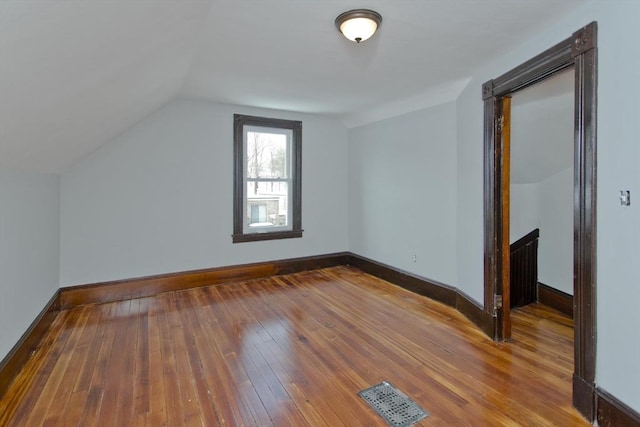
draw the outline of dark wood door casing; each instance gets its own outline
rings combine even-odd
[[[482,97],[484,101],[484,225],[485,230],[484,277],[484,310],[494,318],[494,340],[508,340],[510,336],[508,304],[503,303],[505,276],[508,284],[508,205],[508,192],[505,197],[505,174],[509,172],[508,149],[502,136],[502,127],[504,100],[516,92],[541,81],[566,68],[574,66],[575,78],[574,152],[574,309],[575,330],[573,393],[573,405],[590,421],[594,420],[596,315],[595,311],[596,227],[596,141],[597,97],[597,22],[592,22],[551,48],[495,79],[487,81],[482,88]]]

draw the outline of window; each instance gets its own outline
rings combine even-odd
[[[233,243],[252,241],[301,237],[303,231],[301,227],[301,147],[302,122],[298,121],[275,119],[234,114],[234,222]]]

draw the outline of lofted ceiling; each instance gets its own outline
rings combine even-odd
[[[568,12],[584,0],[370,0],[363,2],[331,0],[0,0],[0,167],[59,173],[176,97],[196,98],[216,102],[339,116],[349,127],[456,98],[477,67],[513,48],[559,14]],[[384,18],[377,35],[360,45],[345,40],[334,27],[334,18],[342,12],[357,7],[376,9]]]

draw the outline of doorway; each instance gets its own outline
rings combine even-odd
[[[482,88],[484,104],[484,217],[485,239],[484,308],[493,318],[493,339],[508,340],[511,336],[509,278],[509,199],[510,153],[509,136],[511,95],[571,67],[574,69],[575,87],[574,93],[573,198],[574,373],[573,378],[573,405],[591,422],[594,418],[595,366],[595,343],[596,323],[595,312],[596,220],[596,148],[597,60],[596,52],[597,24],[594,22],[574,32],[571,36],[537,56],[502,75],[485,83]]]
[[[573,317],[573,150],[574,106],[574,68],[570,67],[536,84],[516,92],[511,97],[511,108],[509,125],[503,127],[510,130],[509,224],[510,256],[510,309],[523,306],[537,301]]]

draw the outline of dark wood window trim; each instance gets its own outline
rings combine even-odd
[[[508,302],[508,262],[503,262],[510,256],[504,250],[508,237],[508,158],[506,159],[502,126],[506,99],[519,90],[543,80],[562,70],[573,66],[575,74],[574,156],[574,349],[573,404],[589,421],[594,421],[595,409],[596,276],[596,142],[597,104],[597,22],[592,22],[549,49],[517,67],[483,85],[482,96],[484,103],[484,196],[485,247],[484,272],[485,293],[484,310],[493,317],[494,328],[493,339],[506,340],[510,338],[509,305],[502,303],[505,298]]]
[[[233,243],[292,238],[299,238],[303,235],[301,216],[301,196],[302,130],[302,122],[298,121],[234,114],[234,186],[233,217],[233,230],[232,239]],[[254,126],[292,130],[291,152],[292,196],[290,202],[292,206],[291,230],[263,231],[252,233],[244,233],[244,225],[243,208],[246,189],[244,183],[244,142],[243,131],[245,126]]]

